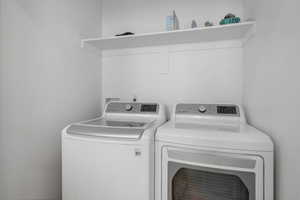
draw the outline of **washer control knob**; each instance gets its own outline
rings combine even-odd
[[[202,113],[205,113],[207,110],[208,109],[204,106],[199,106],[198,111]]]
[[[133,108],[133,106],[129,104],[127,104],[125,108],[126,111],[131,111]]]

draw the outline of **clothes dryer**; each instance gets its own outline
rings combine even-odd
[[[197,104],[179,104],[175,106],[173,117],[171,121],[166,123],[158,129],[156,137],[156,200],[273,200],[273,144],[271,140],[267,135],[246,123],[244,112],[241,106],[235,105]]]

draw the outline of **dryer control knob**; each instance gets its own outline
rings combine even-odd
[[[125,108],[126,111],[131,111],[133,108],[133,106],[129,104],[127,104]]]
[[[199,112],[204,113],[208,110],[206,108],[205,106],[201,106],[198,108]]]

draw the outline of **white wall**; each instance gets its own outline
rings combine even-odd
[[[139,101],[160,101],[168,105],[170,109],[173,104],[180,101],[199,102],[228,102],[241,103],[242,95],[242,48],[240,43],[235,41],[225,41],[227,42],[208,43],[158,47],[151,47],[134,49],[105,51],[103,54],[103,97],[119,97],[123,100],[131,100],[135,94]],[[175,8],[182,27],[189,25],[194,18],[203,26],[205,20],[210,20],[217,24],[220,19],[229,12],[233,12],[240,16],[243,16],[243,6],[242,1],[233,0],[219,1],[171,1],[167,0],[163,1],[124,1],[108,0],[103,1],[103,36],[110,36],[120,32],[131,31],[137,33],[159,31],[164,31],[165,25],[165,17]]]
[[[270,1],[264,0],[256,0],[252,1],[247,1],[247,15],[255,17],[257,21],[257,32],[255,38],[248,43],[244,52],[245,58],[245,70],[244,103],[246,107],[250,123],[271,135],[275,142],[276,160],[276,191],[277,200],[286,200],[299,199],[300,193],[299,187],[300,173],[300,138],[299,129],[300,119],[299,115],[300,111],[300,84],[299,80],[300,69],[299,65],[300,27],[296,22],[300,19],[299,8],[300,4],[299,1],[287,0],[289,1],[281,0]]]
[[[171,108],[174,103],[179,102],[230,102],[241,103],[242,85],[242,48],[237,43],[234,47],[232,43],[226,45],[217,49],[208,49],[211,44],[206,46],[202,45],[189,49],[186,46],[166,49],[166,47],[156,48],[139,49],[120,53],[115,51],[111,52],[105,52],[103,59],[103,97],[119,97],[123,100],[131,100],[135,94],[139,101],[159,101],[166,104]]]
[[[1,157],[0,200],[52,200],[60,199],[61,186],[60,181],[60,132],[62,128],[71,122],[94,117],[100,113],[101,99],[101,58],[91,50],[80,48],[80,35],[91,36],[95,37],[101,33],[101,6],[99,0],[42,0],[1,0],[1,37],[0,42],[1,56],[0,111],[1,142],[0,147]]]

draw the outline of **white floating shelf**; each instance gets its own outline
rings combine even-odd
[[[246,22],[238,23],[236,24],[220,25],[209,27],[205,27],[164,32],[149,33],[132,35],[128,36],[112,37],[102,38],[98,38],[82,39],[82,47],[87,44],[92,45],[102,50],[108,49],[112,49],[133,48],[150,46],[171,45],[187,43],[192,43],[207,42],[227,40],[245,40],[253,34],[255,25],[255,21],[250,21]]]

